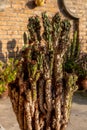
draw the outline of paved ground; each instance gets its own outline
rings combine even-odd
[[[9,98],[5,99],[1,99],[0,102],[0,125],[3,125],[1,126],[5,128],[5,130],[20,130],[18,126],[14,112],[13,112],[11,104]],[[0,129],[0,130],[4,130],[2,129]]]
[[[85,97],[84,95],[83,97],[83,93],[81,97],[81,95],[75,95],[73,99],[72,110],[71,111],[71,115],[68,128],[67,130],[87,130],[87,92]]]
[[[73,99],[72,109],[71,114],[71,116],[69,124],[67,130],[87,130],[87,97],[86,97],[79,95],[76,94]],[[11,104],[9,100],[9,98],[5,99],[0,99],[0,130],[20,130],[16,120],[16,118],[12,110]]]

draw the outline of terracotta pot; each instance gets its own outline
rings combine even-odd
[[[86,78],[81,81],[81,85],[83,88],[83,89],[87,90],[87,78]]]

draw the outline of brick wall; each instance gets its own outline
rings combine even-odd
[[[47,2],[45,6],[41,7],[35,7],[35,8],[32,6],[33,0],[9,0],[9,1],[4,11],[0,12],[0,59],[4,59],[2,58],[10,55],[11,57],[12,55],[15,56],[15,52],[22,47],[23,41],[23,35],[24,31],[26,31],[27,30],[28,18],[33,15],[39,15],[42,13],[40,12],[46,11],[51,15],[57,12],[58,10],[57,1],[55,0],[47,0]],[[3,51],[3,55],[2,53]]]
[[[66,4],[70,10],[71,11],[75,14],[77,14],[80,19],[79,20],[79,36],[81,43],[82,47],[82,51],[87,52],[87,0],[65,0],[66,2]]]
[[[58,1],[59,0],[47,0],[46,4],[44,6],[40,7],[33,7],[33,0],[7,0],[7,2],[4,11],[1,11],[0,14],[0,57],[1,61],[3,58],[5,61],[5,57],[11,56],[15,56],[15,55],[22,46],[23,42],[23,34],[27,29],[28,18],[33,15],[41,15],[41,12],[47,11],[50,16],[60,11],[63,18],[62,10],[59,10]],[[67,4],[71,10],[72,9],[77,8],[77,13],[79,14],[80,18],[80,39],[84,39],[83,48],[86,52],[87,46],[85,43],[87,42],[87,35],[86,37],[87,31],[87,21],[86,23],[87,15],[86,17],[87,4],[86,0],[79,0],[79,2],[75,5],[78,5],[74,7],[76,0],[66,0]],[[6,0],[5,1],[6,3]],[[73,21],[72,22],[73,24]]]

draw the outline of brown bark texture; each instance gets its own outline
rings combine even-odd
[[[76,84],[77,78],[77,76],[73,74],[67,74],[63,72],[63,57],[69,45],[69,38],[70,24],[68,20],[61,20],[59,13],[56,13],[50,21],[50,19],[45,12],[42,15],[42,19],[37,16],[36,16],[29,18],[28,29],[28,37],[24,32],[24,46],[21,52],[22,57],[19,62],[20,69],[19,70],[15,81],[10,83],[9,86],[9,94],[12,104],[13,109],[15,113],[21,130],[65,130],[67,126],[70,114],[70,110],[71,106],[72,98],[74,92],[77,88]]]

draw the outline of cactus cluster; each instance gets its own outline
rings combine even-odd
[[[68,88],[69,83],[68,83],[70,79],[65,80],[65,83],[63,82],[64,76],[62,67],[63,63],[63,57],[67,49],[69,44],[69,40],[70,22],[67,20],[61,20],[59,13],[56,13],[51,20],[47,15],[45,11],[43,14],[42,12],[42,21],[38,16],[30,17],[29,20],[28,26],[28,31],[27,36],[25,32],[24,35],[24,45],[21,51],[21,55],[22,57],[20,61],[19,62],[19,70],[15,81],[10,83],[9,86],[9,94],[15,114],[16,114],[19,125],[21,130],[55,130],[64,130],[68,122],[68,115],[70,111],[67,109],[71,109],[70,108],[68,104],[72,102],[69,100],[72,96],[75,89],[72,84]],[[66,110],[66,115],[62,112]],[[74,84],[76,81],[75,79]]]

